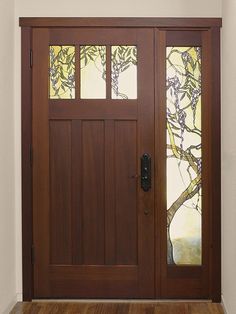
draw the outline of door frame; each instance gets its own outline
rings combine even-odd
[[[37,27],[61,27],[65,28],[76,27],[78,28],[83,27],[120,27],[133,28],[137,27],[148,28],[155,28],[165,30],[211,30],[211,41],[210,43],[212,64],[211,75],[214,79],[211,86],[211,101],[214,107],[212,111],[211,144],[211,160],[210,165],[212,173],[212,182],[215,182],[210,201],[215,214],[211,214],[211,232],[210,237],[211,243],[210,266],[210,274],[211,280],[210,297],[215,302],[221,302],[221,144],[221,121],[221,112],[220,101],[221,97],[220,86],[220,29],[222,22],[222,18],[19,18],[19,24],[21,28],[21,91],[22,151],[22,241],[23,301],[31,301],[34,295],[33,290],[33,269],[34,249],[32,246],[33,235],[32,182],[32,165],[33,159],[32,142],[32,66],[34,62],[32,52],[32,28]],[[155,99],[155,107],[157,110],[157,96]],[[155,189],[155,198],[157,201],[157,192]],[[155,178],[157,175],[157,166],[155,172]],[[156,285],[159,281],[156,275]],[[160,235],[156,234],[155,240]]]

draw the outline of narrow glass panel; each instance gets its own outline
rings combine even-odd
[[[50,99],[75,99],[75,46],[50,46],[50,58],[49,63],[50,61],[49,69],[50,75],[49,73],[50,78],[49,95]]]
[[[112,95],[112,99],[137,99],[137,46],[112,46],[111,55],[111,75]]]
[[[80,68],[81,78],[80,82],[81,90],[81,95],[80,95],[82,99],[101,99],[106,98],[106,46],[80,46]]]
[[[167,47],[166,52],[167,116],[167,226],[168,264],[185,265],[200,265],[202,257],[202,237],[201,233],[202,223],[202,200],[201,177],[201,68],[201,47]]]

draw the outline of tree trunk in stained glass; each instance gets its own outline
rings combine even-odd
[[[112,95],[112,99],[137,99],[137,46],[112,46],[111,53],[111,77]]]
[[[167,122],[167,240],[168,264],[185,265],[201,265],[201,189],[201,47],[166,47],[166,56]]]

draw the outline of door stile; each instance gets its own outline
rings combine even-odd
[[[155,161],[156,165],[155,170],[155,239],[155,260],[156,274],[155,278],[156,288],[156,298],[161,298],[163,289],[166,289],[161,285],[165,285],[166,269],[163,265],[164,265],[167,254],[165,242],[166,233],[163,234],[163,228],[159,226],[166,226],[165,210],[166,212],[166,164],[165,160],[166,148],[166,112],[165,108],[166,96],[166,86],[165,75],[166,71],[165,66],[165,53],[166,32],[156,28],[155,33],[155,85]]]
[[[211,196],[213,192],[212,169],[211,167],[213,155],[212,148],[212,118],[211,120],[212,112],[212,84],[207,83],[212,81],[211,72],[212,74],[211,47],[211,30],[202,32],[202,130],[203,128],[202,137],[202,190],[203,188],[202,205],[203,208],[202,215],[202,275],[203,295],[207,297],[210,293],[211,276],[210,267],[209,267],[211,259],[212,247],[211,243],[212,225],[211,221],[212,213],[212,198]]]
[[[32,129],[34,158],[33,169],[33,235],[35,251],[34,278],[35,295],[47,296],[49,292],[48,289],[49,285],[48,282],[49,274],[48,270],[49,258],[49,208],[50,204],[49,197],[49,135],[48,112],[48,81],[44,74],[48,72],[48,54],[49,34],[48,29],[33,29],[33,44],[34,60],[32,86],[32,118],[33,122]],[[37,256],[37,251],[43,252]],[[44,176],[40,175],[44,172]]]
[[[212,236],[211,242],[212,248],[211,258],[210,262],[211,268],[211,297],[214,302],[221,302],[221,103],[220,105],[221,96],[220,64],[220,27],[211,27],[211,53],[212,63],[211,74],[213,79],[212,82],[212,110],[211,115],[212,127],[211,131],[214,135],[212,138],[211,148],[213,153],[212,160],[212,182],[214,182],[214,189],[212,189],[212,203],[211,222],[212,228],[211,232]]]
[[[141,188],[140,183],[140,177],[141,173],[139,172],[139,242],[139,257],[140,271],[139,275],[141,284],[139,288],[140,296],[148,298],[154,298],[154,169],[155,165],[154,154],[154,76],[154,46],[154,29],[149,29],[147,30],[139,30],[138,45],[142,47],[143,55],[139,57],[139,62],[143,64],[139,69],[138,77],[145,77],[150,79],[143,84],[140,79],[138,82],[138,91],[140,91],[140,95],[138,95],[138,118],[140,122],[138,132],[139,143],[138,146],[138,169],[140,169],[140,159],[143,154],[147,153],[151,156],[152,182],[151,188],[148,192],[144,192]],[[148,49],[146,49],[145,44],[148,44]],[[141,41],[143,37],[146,41]],[[143,213],[147,210],[147,214]],[[153,60],[152,64],[150,60]]]
[[[32,199],[32,140],[32,88],[31,84],[32,78],[32,68],[30,65],[30,56],[32,49],[32,32],[30,27],[23,27],[21,30],[21,82],[22,86],[21,107],[22,124],[21,128],[22,138],[22,187],[22,269],[23,273],[22,277],[23,283],[23,299],[26,301],[31,301],[33,294],[33,281],[32,258],[33,234]]]

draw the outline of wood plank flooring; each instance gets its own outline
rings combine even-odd
[[[155,303],[150,302],[146,303],[93,303],[67,302],[69,303],[61,302],[19,302],[10,313],[13,314],[73,314],[222,314],[224,313],[221,305],[219,304],[207,302],[171,302],[165,303],[161,302]]]

